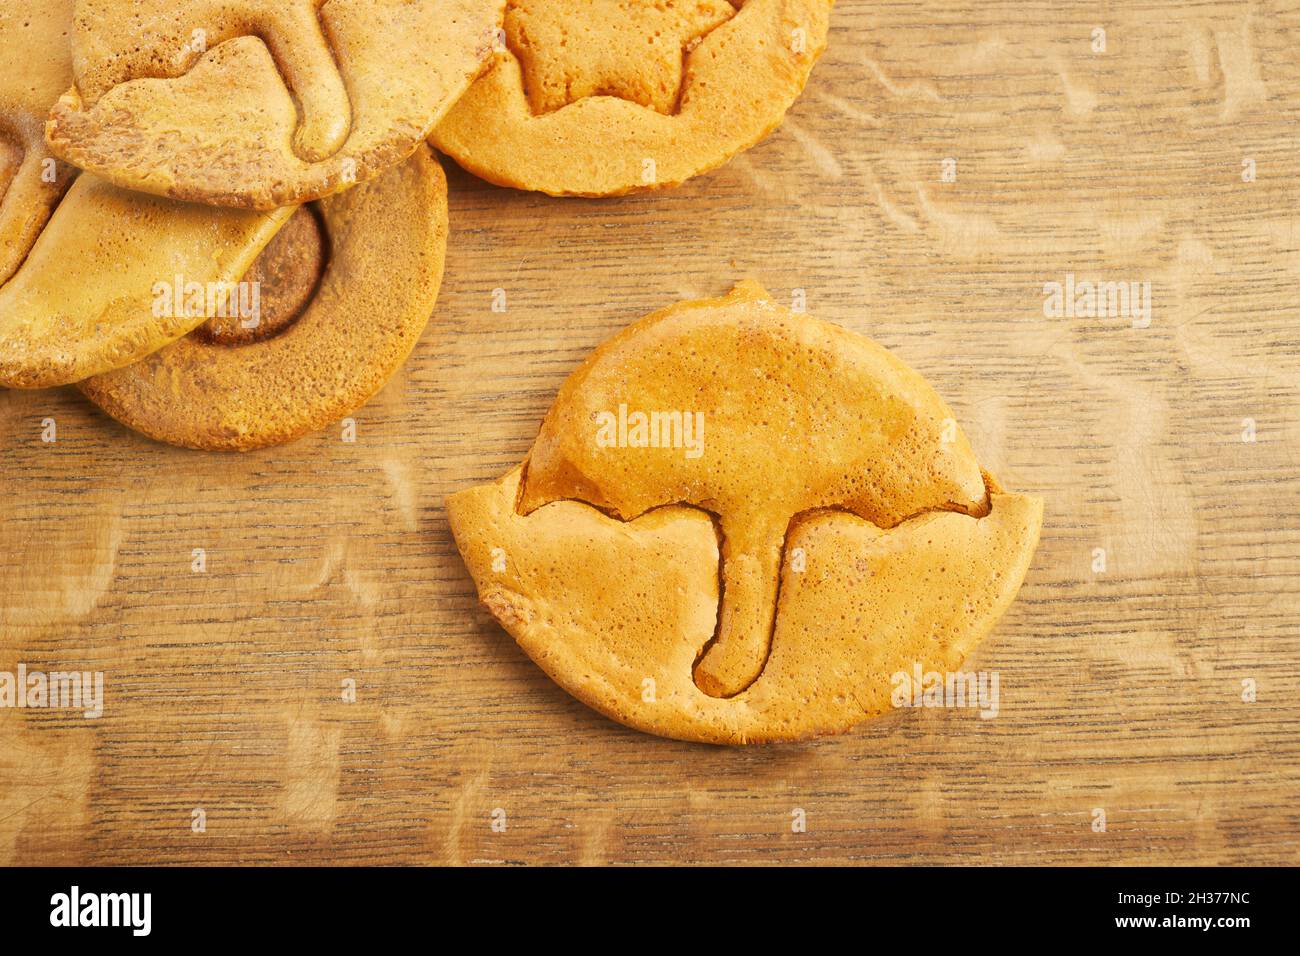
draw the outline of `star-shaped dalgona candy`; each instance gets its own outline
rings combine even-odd
[[[526,93],[534,114],[553,112],[583,97],[605,95],[622,98],[665,114],[675,113],[682,83],[684,57],[708,33],[735,15],[737,9],[726,0],[514,0],[506,12],[505,28],[508,46],[521,62]]]

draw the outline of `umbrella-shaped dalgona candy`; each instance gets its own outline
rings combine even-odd
[[[957,665],[1011,603],[1028,568],[1042,520],[1039,500],[1005,493],[980,468],[951,411],[919,375],[868,339],[778,306],[756,283],[744,282],[725,298],[684,303],[650,315],[599,347],[564,384],[525,463],[499,482],[453,495],[447,502],[452,528],[483,601],[526,651],[562,686],[600,711],[638,729],[684,739],[734,743],[788,739],[841,731],[888,708],[892,672]]]
[[[78,0],[73,35],[75,83],[52,109],[48,129],[49,143],[59,157],[134,190],[217,205],[268,208],[318,199],[369,180],[408,157],[490,60],[504,13],[503,0],[163,0]]]

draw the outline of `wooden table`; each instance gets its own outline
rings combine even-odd
[[[722,169],[668,193],[605,201],[561,200],[497,189],[451,169],[453,239],[437,314],[407,367],[358,415],[355,444],[334,427],[285,448],[244,455],[198,454],[160,446],[122,429],[69,390],[0,395],[0,668],[103,670],[106,702],[97,721],[63,711],[0,710],[0,863],[559,862],[1300,863],[1300,312],[1295,291],[1300,267],[1300,9],[1293,3],[839,2],[830,49],[781,131]],[[1001,674],[1001,714],[990,721],[961,710],[904,711],[835,739],[772,748],[722,749],[655,739],[606,721],[556,688],[480,609],[447,530],[444,495],[496,477],[522,458],[558,385],[590,349],[634,318],[678,299],[720,294],[750,275],[783,300],[803,288],[811,313],[875,337],[923,373],[954,406],[983,463],[1009,486],[1047,499],[1043,540],[1018,601],[969,664]],[[1151,316],[1046,316],[1045,283],[1089,280],[1150,282]],[[806,811],[807,832],[792,832],[793,809]],[[493,312],[493,289],[505,289],[508,310]],[[42,442],[43,420],[54,419],[58,441]]]

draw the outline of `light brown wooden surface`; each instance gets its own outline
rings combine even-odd
[[[94,722],[65,712],[0,710],[0,862],[603,862],[1300,863],[1300,410],[1300,7],[1293,3],[839,2],[829,50],[782,130],[722,169],[669,193],[606,201],[556,200],[489,187],[451,168],[453,238],[437,314],[405,370],[358,415],[354,445],[332,428],[286,448],[239,456],[183,452],[135,437],[70,392],[0,393],[0,667],[103,670],[106,712]],[[750,275],[783,300],[804,288],[810,313],[875,337],[921,371],[952,404],[984,464],[1009,487],[1046,498],[1044,536],[1021,596],[969,665],[1001,674],[1001,714],[990,721],[961,710],[904,711],[835,739],[775,748],[719,749],[651,738],[604,720],[556,688],[480,609],[449,535],[441,501],[448,492],[494,478],[522,458],[559,383],[594,345],[642,314],[678,299],[720,294]],[[1067,276],[1151,282],[1152,321],[1044,317],[1043,285]],[[791,809],[807,811],[807,833],[791,833]],[[206,549],[207,573],[191,572],[193,548]],[[344,679],[357,680],[357,703],[341,701]],[[505,289],[508,311],[491,312],[493,289]],[[40,440],[45,418],[57,422],[57,443]],[[956,159],[956,182],[941,182],[944,158]],[[494,808],[507,812],[505,833],[489,827]],[[1093,52],[1093,28],[1106,29],[1106,51]],[[1093,572],[1095,548],[1106,549],[1107,572]]]

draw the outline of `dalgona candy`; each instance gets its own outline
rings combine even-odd
[[[159,441],[201,450],[249,450],[285,443],[341,418],[367,402],[405,361],[431,317],[441,281],[448,229],[446,180],[436,157],[422,144],[410,158],[364,185],[302,207],[262,253],[240,285],[251,292],[240,301],[256,305],[251,323],[241,313],[214,318],[191,334],[129,366],[82,382],[79,389],[94,403],[127,426]]]
[[[123,186],[160,195],[218,205],[265,209],[317,199],[371,179],[410,155],[491,58],[506,0],[204,0],[181,4],[166,0],[78,0],[73,35],[75,85],[53,106],[47,136],[54,154]]]
[[[568,691],[607,715],[638,729],[681,739],[728,743],[785,740],[841,731],[890,707],[891,673],[956,667],[1010,605],[1027,570],[1041,524],[1042,503],[1028,496],[1007,494],[981,470],[950,409],[917,373],[870,340],[779,306],[754,282],[743,282],[727,297],[673,305],[634,324],[598,348],[564,383],[524,464],[496,483],[451,495],[446,505],[453,532],[483,602],[528,654]]]
[[[46,148],[42,135],[44,115],[72,76],[69,46],[72,0],[13,0],[0,7],[0,387],[45,387],[67,384],[135,361],[203,324],[212,313],[206,306],[196,311],[158,308],[159,285],[176,282],[218,288],[239,279],[293,210],[263,212],[216,210],[128,192],[59,162]]]
[[[511,0],[505,20],[506,50],[438,125],[430,141],[469,171],[496,184],[560,195],[606,196],[673,186],[718,166],[761,140],[778,126],[803,89],[827,41],[831,0],[700,0],[685,5],[642,0]]]

